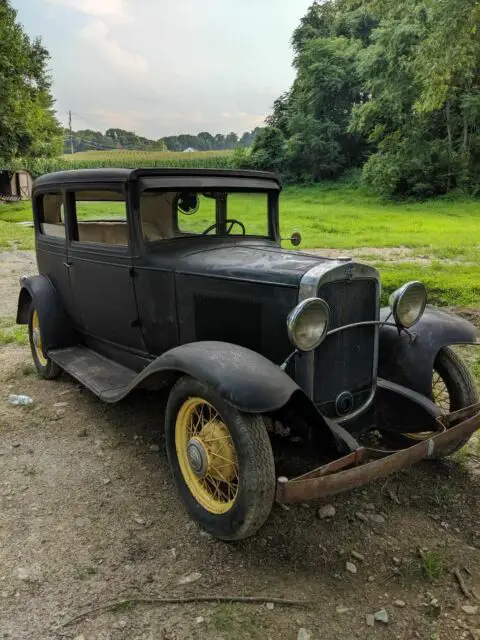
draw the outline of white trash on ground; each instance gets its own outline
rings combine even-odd
[[[33,399],[27,395],[17,395],[13,394],[8,397],[8,402],[13,405],[28,405],[33,404]]]

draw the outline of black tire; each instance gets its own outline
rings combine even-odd
[[[438,353],[434,363],[433,378],[433,399],[445,413],[452,412],[469,406],[479,402],[479,395],[475,381],[467,366],[463,361],[453,350],[448,347],[444,347]],[[467,443],[469,438],[467,437],[450,450],[444,453],[441,457],[452,454],[460,449]],[[443,388],[444,394],[444,400],[441,404],[440,401],[436,396],[435,385],[438,384]]]
[[[195,520],[212,536],[227,541],[239,540],[254,535],[268,517],[273,505],[275,490],[275,468],[272,449],[262,416],[242,413],[217,395],[211,387],[193,378],[186,376],[178,380],[172,389],[167,403],[165,433],[167,455],[173,475],[181,496],[188,510]],[[187,484],[178,459],[176,444],[177,419],[180,410],[188,400],[194,398],[199,398],[210,404],[219,415],[233,441],[238,467],[238,483],[236,496],[232,505],[226,513],[216,514],[206,509],[195,497]]]
[[[44,360],[42,363],[40,360],[36,343],[34,327],[34,317],[36,313],[36,308],[33,301],[29,309],[28,320],[28,329],[29,341],[33,360],[38,373],[43,379],[52,380],[58,378],[62,371],[62,369],[45,354],[43,347],[39,347],[43,355]]]

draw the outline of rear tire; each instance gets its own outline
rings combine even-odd
[[[178,380],[170,392],[166,412],[166,450],[173,475],[181,496],[189,512],[206,531],[216,538],[228,541],[243,539],[253,535],[265,522],[272,508],[275,491],[275,468],[272,449],[262,415],[243,414],[223,399],[209,386],[193,378],[186,376]]]
[[[43,378],[49,380],[55,379],[61,374],[62,369],[45,354],[43,346],[38,314],[35,304],[33,301],[29,309],[28,322],[28,331],[29,339],[33,360],[38,373]]]

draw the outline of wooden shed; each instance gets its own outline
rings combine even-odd
[[[31,175],[28,171],[24,170],[13,171],[8,169],[0,169],[0,200],[13,201],[31,198],[33,180]]]

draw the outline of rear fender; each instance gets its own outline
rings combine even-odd
[[[49,279],[43,274],[30,277],[22,277],[20,282],[21,286],[19,297],[16,320],[18,324],[28,324],[29,309],[33,300],[37,310],[42,338],[42,343],[46,351],[53,348],[61,348],[75,344],[75,333],[61,303],[58,293]]]
[[[382,378],[404,386],[430,398],[432,390],[432,372],[435,359],[440,349],[445,346],[457,344],[475,344],[477,339],[476,328],[471,323],[456,315],[428,305],[421,319],[411,330],[414,335],[413,341],[406,332],[400,332],[393,326],[381,326],[379,340],[379,370],[378,375]],[[380,319],[385,321],[391,309],[385,308],[381,310]]]

